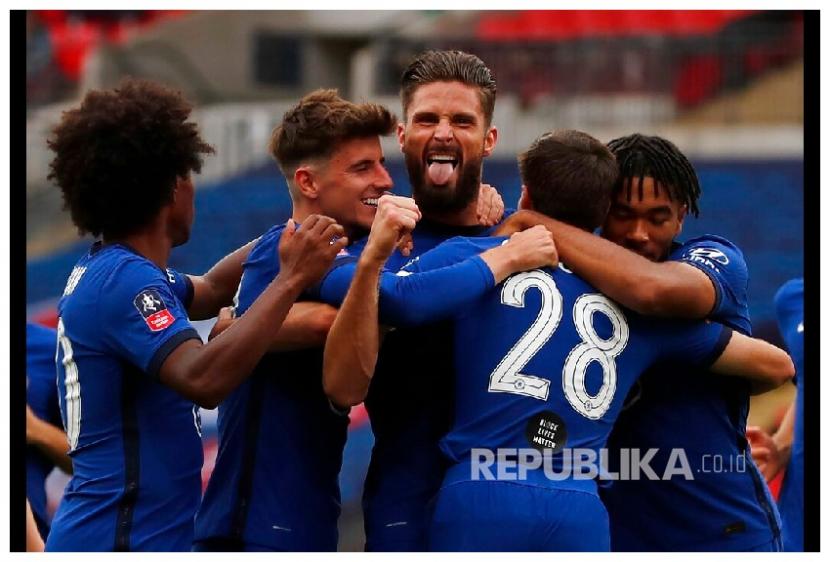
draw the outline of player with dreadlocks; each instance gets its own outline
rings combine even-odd
[[[621,459],[621,450],[639,449],[640,458],[647,457],[655,473],[662,474],[673,449],[682,449],[695,480],[685,480],[681,475],[665,481],[621,480],[603,488],[602,495],[611,519],[611,550],[659,551],[692,550],[781,550],[780,517],[757,468],[748,454],[745,431],[750,389],[741,381],[722,381],[685,366],[659,366],[644,375],[629,397],[628,406],[619,418],[610,439],[608,459]],[[542,223],[553,233],[562,263],[617,302],[641,314],[693,319],[708,318],[748,335],[751,330],[747,304],[748,271],[742,252],[729,241],[714,235],[701,236],[682,243],[677,241],[687,212],[697,216],[701,187],[692,165],[674,144],[660,137],[634,134],[613,140],[608,144],[621,169],[610,209],[601,229],[602,238],[555,221],[521,211],[506,221],[504,232]]]

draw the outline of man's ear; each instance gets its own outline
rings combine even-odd
[[[400,122],[397,124],[397,128],[396,132],[397,138],[401,152],[403,152],[404,148],[405,136],[405,123]]]
[[[313,170],[308,165],[304,165],[296,168],[294,175],[294,184],[301,195],[310,199],[316,199],[318,196],[318,188],[315,179]]]
[[[496,126],[491,126],[485,135],[484,141],[484,145],[483,156],[486,157],[490,156],[494,149],[497,143],[498,133]]]
[[[528,192],[527,187],[523,184],[521,187],[521,192],[518,204],[518,209],[523,210],[534,210],[533,205]]]

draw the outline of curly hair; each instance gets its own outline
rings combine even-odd
[[[659,136],[649,136],[636,133],[612,140],[608,144],[609,149],[613,152],[619,164],[620,176],[615,189],[616,194],[626,188],[626,198],[631,201],[634,181],[636,178],[638,198],[643,199],[643,178],[648,176],[654,179],[655,194],[662,185],[669,200],[678,201],[686,206],[691,214],[696,217],[699,213],[698,200],[701,195],[701,189],[698,178],[692,165],[683,153],[671,142]]]
[[[582,229],[593,230],[601,224],[610,206],[612,192],[618,177],[617,163],[611,151],[601,142],[588,134],[574,130],[558,130],[546,134],[535,140],[527,150],[518,156],[520,175],[535,209],[547,215]]]
[[[114,90],[93,90],[87,93],[79,106],[65,112],[46,143],[55,154],[50,164],[49,179],[55,181],[62,192],[64,204],[80,234],[89,233],[109,239],[117,239],[133,233],[152,221],[162,207],[171,201],[177,177],[186,177],[192,172],[201,172],[203,154],[213,153],[214,149],[201,138],[195,123],[187,121],[193,107],[180,93],[153,82],[135,79],[125,79]]]
[[[449,82],[456,81],[478,89],[481,106],[488,127],[492,120],[497,92],[496,82],[490,70],[481,59],[474,55],[460,51],[452,50],[439,51],[431,50],[422,53],[412,60],[402,75],[400,95],[405,116],[415,92],[420,86],[436,82]]]
[[[282,122],[272,133],[268,150],[277,162],[283,174],[290,183],[295,170],[306,159],[328,158],[343,141],[359,138],[389,135],[396,129],[397,117],[382,105],[371,103],[356,104],[339,97],[337,89],[318,89],[304,96],[297,105],[285,113]]]

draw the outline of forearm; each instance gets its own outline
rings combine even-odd
[[[267,350],[293,303],[300,294],[303,286],[294,280],[278,276],[266,289],[247,311],[225,331],[205,345],[180,346],[165,360],[160,374],[163,381],[204,407],[213,408],[247,377]]]
[[[358,404],[365,398],[376,364],[379,347],[378,309],[379,301],[379,283],[383,262],[363,258],[359,263],[350,287],[329,332],[325,347],[323,369],[323,384],[325,392],[334,404],[345,407]]]
[[[301,302],[293,305],[278,331],[275,335],[269,347],[269,352],[284,352],[323,347],[326,342],[326,338],[337,313],[337,309],[327,304],[314,302]],[[218,320],[211,331],[210,339],[214,338],[229,328],[237,320],[230,318]]]
[[[495,286],[495,280],[492,272],[481,257],[472,257],[456,264],[428,271],[402,275],[386,272],[381,273],[379,297],[379,316],[382,324],[393,326],[415,326],[432,323],[452,317],[466,310]]]
[[[795,416],[796,400],[793,401],[784,416],[781,423],[772,438],[775,442],[782,458],[782,466],[788,463],[791,453],[794,431]]]
[[[765,341],[743,335],[737,332],[733,332],[729,343],[720,356],[713,364],[711,368],[714,372],[724,375],[741,377],[750,381],[752,394],[759,394],[774,389],[792,379],[795,373],[795,368],[788,354],[779,348]]]
[[[64,472],[68,474],[72,474],[73,470],[71,458],[68,455],[69,448],[66,434],[59,428],[45,421],[39,419],[27,420],[31,427],[27,429],[28,442],[36,447],[41,451],[57,466]]]
[[[224,257],[202,276],[189,276],[193,285],[193,300],[188,309],[188,314],[191,319],[198,320],[211,318],[217,315],[221,307],[230,305],[239,285],[243,270],[243,264],[257,240],[253,240]]]
[[[654,262],[603,238],[535,212],[534,217],[553,234],[561,260],[569,269],[587,281],[601,292],[622,305],[640,314],[693,319],[706,317],[711,311],[714,304],[714,289],[706,275],[687,265],[674,262]]]

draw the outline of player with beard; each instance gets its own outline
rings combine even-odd
[[[425,551],[429,502],[438,489],[446,466],[437,442],[446,432],[452,419],[452,388],[446,383],[452,375],[452,333],[447,323],[415,329],[399,329],[387,334],[365,402],[376,440],[364,488],[363,503],[367,551]],[[491,123],[497,88],[489,69],[475,56],[457,51],[428,51],[415,58],[403,73],[400,91],[405,121],[397,126],[398,141],[404,155],[414,198],[423,217],[412,232],[413,250],[408,257],[396,251],[386,263],[386,268],[394,271],[452,236],[485,236],[490,229],[480,225],[477,216],[477,198],[483,158],[491,154],[497,142],[497,130]],[[363,375],[344,373],[341,379],[329,382],[336,391],[329,396],[334,403],[344,408],[360,401],[367,381]],[[355,258],[338,259],[332,272],[321,283],[320,298],[339,304],[344,297],[352,275],[339,276],[337,263],[354,265]],[[347,249],[355,257],[363,246]]]
[[[441,442],[441,449],[454,464],[447,473],[439,495],[429,539],[431,550],[609,550],[608,519],[593,478],[562,474],[569,458],[552,454],[550,467],[565,478],[550,477],[542,470],[515,471],[517,450],[520,458],[528,447],[549,443],[581,451],[603,447],[628,390],[647,365],[665,358],[705,365],[716,358],[716,372],[753,378],[762,388],[773,388],[792,377],[792,363],[784,352],[766,343],[735,334],[724,325],[658,320],[624,311],[566,268],[544,267],[509,277],[502,286],[455,314],[456,369],[454,378],[443,382],[457,387],[453,428]],[[605,216],[618,168],[610,151],[596,139],[576,131],[560,131],[540,137],[519,160],[526,187],[519,205],[564,219],[590,233]],[[411,227],[389,210],[381,209],[376,218],[353,283],[330,332],[326,347],[326,359],[333,352],[332,362],[350,361],[348,367],[370,377],[378,338],[377,276],[400,231]],[[444,268],[488,248],[499,247],[505,240],[498,237],[455,238],[440,245],[403,268],[413,285],[437,267]],[[503,465],[486,467],[490,477],[477,477],[475,447],[501,456],[503,448],[515,452]],[[503,471],[515,477],[501,482]]]
[[[745,381],[702,376],[701,369],[688,368],[670,379],[659,365],[644,375],[609,440],[610,460],[619,459],[618,449],[658,450],[651,463],[657,472],[663,469],[673,448],[683,448],[696,478],[690,481],[678,476],[666,481],[617,481],[601,490],[611,520],[612,550],[630,551],[718,550],[722,551],[781,550],[780,517],[761,475],[749,456],[745,432],[750,390]],[[609,146],[619,162],[621,173],[609,212],[603,224],[601,238],[558,221],[517,213],[502,232],[513,232],[518,224],[532,225],[545,224],[555,237],[563,261],[575,272],[622,305],[642,314],[689,319],[709,318],[748,335],[751,331],[747,302],[748,271],[742,252],[731,242],[713,234],[678,242],[686,213],[698,215],[699,181],[691,164],[672,142],[659,137],[634,134],[610,141]],[[716,457],[733,462],[734,470],[713,471],[710,460]]]
[[[335,550],[337,546],[337,519],[340,512],[339,474],[348,421],[345,411],[332,410],[323,391],[321,371],[322,347],[309,340],[303,349],[274,348],[257,366],[253,377],[219,406],[220,445],[217,461],[197,517],[194,550]],[[285,114],[282,124],[272,134],[270,150],[286,179],[293,204],[292,219],[302,226],[311,213],[323,213],[337,219],[350,236],[370,228],[379,199],[391,188],[379,137],[394,131],[395,116],[378,104],[355,104],[339,97],[334,89],[311,92]],[[459,271],[437,272],[431,285],[445,285],[446,276],[460,275],[468,281],[462,298],[450,294],[442,301],[458,308],[490,288],[495,280],[517,270],[513,259],[516,243],[457,266]],[[237,310],[243,313],[281,270],[273,253],[285,231],[281,223],[268,230],[257,241],[244,265]],[[408,279],[389,274],[384,285],[392,297],[412,284]],[[434,298],[417,309],[419,315],[429,315],[445,306]],[[528,253],[538,253],[533,243],[525,243]],[[328,327],[325,320],[320,323],[323,339]],[[396,198],[407,201],[415,214],[418,210],[410,199]],[[321,308],[327,305],[302,303]]]

